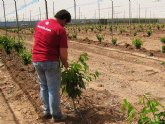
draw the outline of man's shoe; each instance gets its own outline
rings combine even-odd
[[[49,113],[43,113],[42,118],[45,119],[51,119],[52,117],[53,116]]]
[[[52,121],[55,122],[62,122],[66,120],[67,119],[67,115],[63,115],[59,116],[52,116]]]

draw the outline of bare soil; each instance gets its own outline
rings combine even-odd
[[[32,120],[36,123],[51,123],[51,120],[43,120],[40,118],[41,112],[41,107],[42,105],[39,98],[39,85],[35,71],[33,66],[32,65],[26,66],[24,66],[15,52],[13,50],[12,54],[8,55],[4,53],[1,55],[4,62],[7,68],[3,67],[6,72],[5,76],[6,75],[10,78],[14,78],[9,80],[14,80],[12,84],[8,83],[2,82],[2,88],[1,86],[2,92],[8,92],[8,89],[5,88],[9,86],[7,85],[12,85],[10,89],[11,91],[3,97],[8,100],[8,96],[12,95],[11,96],[11,101],[9,101],[9,104],[13,103],[16,98],[16,102],[17,102],[11,110],[15,118],[10,121],[13,123],[18,123],[22,124],[27,123],[33,123]],[[64,123],[71,124],[69,123],[74,124],[81,123],[79,124],[90,123],[101,123],[110,122],[117,123],[121,122],[121,124],[123,119],[124,121],[124,117],[123,115],[120,111],[120,105],[118,101],[117,102],[117,97],[111,94],[106,90],[97,91],[92,88],[88,88],[77,102],[77,108],[78,112],[76,115],[73,109],[72,101],[65,96],[62,96],[61,105],[62,103],[62,108],[63,112],[68,114],[69,116],[68,120]],[[8,120],[11,116],[7,116],[7,111],[5,112],[6,116],[1,118],[3,123],[3,121],[7,118]],[[26,99],[25,103],[21,100],[25,97]],[[116,99],[116,100],[110,103],[109,100],[114,100],[112,99]],[[19,89],[15,89],[14,85],[15,86],[18,86]],[[8,69],[10,75],[6,73]],[[18,91],[22,90],[22,93]],[[26,111],[23,114],[22,111]],[[26,116],[27,120],[24,118]],[[20,108],[20,107],[24,109],[20,109]],[[6,103],[5,106],[7,102],[3,102]],[[19,115],[20,112],[20,117]]]
[[[65,96],[62,96],[61,104],[63,112],[67,113],[71,117],[64,123],[71,124],[89,124],[87,123],[96,124],[124,124],[126,123],[124,115],[120,111],[120,104],[125,97],[132,103],[136,106],[139,98],[142,94],[148,93],[165,105],[165,76],[165,65],[160,64],[165,61],[164,54],[158,53],[154,49],[154,56],[149,56],[147,53],[151,50],[135,50],[134,48],[130,49],[126,49],[122,47],[108,45],[110,46],[99,45],[94,42],[75,40],[79,42],[69,41],[69,61],[74,60],[78,58],[81,53],[87,52],[89,56],[90,60],[88,61],[91,71],[98,70],[101,74],[99,78],[91,83],[87,84],[87,89],[79,100],[77,106],[79,111],[78,115],[73,112],[72,102]],[[49,121],[41,120],[40,117],[42,104],[41,104],[39,96],[39,89],[38,82],[34,68],[32,65],[24,66],[20,60],[14,52],[9,57],[2,52],[1,56],[6,67],[0,68],[1,72],[7,72],[2,74],[6,75],[8,71],[8,77],[12,76],[14,80],[12,84],[17,84],[22,91],[19,96],[20,99],[16,101],[22,104],[14,104],[12,109],[17,120],[19,120],[20,124],[25,121],[31,121],[35,123],[52,123]],[[23,118],[24,114],[19,116],[18,117],[19,113],[13,108],[17,108],[22,107],[28,111],[28,107],[32,113],[32,119],[27,119]],[[0,96],[0,103],[5,103],[6,109],[0,104],[0,108],[4,108],[5,110],[2,111],[3,115],[8,115],[8,113],[11,113],[6,101]],[[32,36],[28,35],[29,36],[25,36],[25,43],[27,48],[31,50],[32,44]],[[5,96],[6,100],[12,93],[11,101],[8,99],[9,103],[13,103],[17,92],[13,91]],[[3,82],[3,79],[0,79],[3,83],[0,84],[0,88],[3,92],[7,92],[7,89],[3,88],[3,86],[7,87],[8,85]],[[10,115],[6,117],[1,117],[1,111],[0,113],[0,122],[6,119],[10,120]],[[24,95],[27,100],[27,104],[20,100]],[[31,105],[26,105],[29,103]]]
[[[139,32],[138,31],[136,36],[133,35],[133,33],[140,28],[136,27],[136,29],[131,29],[131,34],[130,36],[130,31],[128,27],[126,29],[126,25],[124,28],[126,30],[122,33],[120,33],[119,28],[120,26],[118,26],[118,29],[113,29],[113,37],[117,38],[117,44],[121,46],[125,46],[125,44],[129,44],[132,45],[132,41],[133,39],[138,37],[142,39],[143,41],[143,45],[142,47],[148,50],[159,51],[161,50],[162,44],[160,41],[161,38],[164,37],[165,37],[165,29],[163,28],[162,27],[159,31],[156,27],[152,27],[152,31],[153,31],[151,36],[147,36],[147,27],[145,26],[143,26],[144,30]],[[109,28],[107,25],[105,30],[104,28],[103,31],[99,32],[99,31],[95,29],[92,32],[89,28],[87,32],[82,28],[86,26],[82,26],[80,29],[82,30],[80,32],[77,30],[75,26],[71,28],[73,29],[72,30],[68,28],[67,30],[68,34],[73,34],[74,30],[75,32],[76,30],[78,39],[83,39],[88,38],[90,40],[94,41],[98,41],[96,37],[96,34],[101,34],[105,37],[104,38],[103,42],[107,43],[111,43],[112,34],[109,30]],[[122,26],[124,25],[120,25]]]

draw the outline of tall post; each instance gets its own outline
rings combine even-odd
[[[54,2],[53,0],[53,15],[55,15],[55,11]]]
[[[48,19],[48,9],[47,4],[47,0],[45,0],[45,4],[46,14],[46,19]]]
[[[23,25],[25,20],[24,14],[23,12]]]
[[[30,11],[30,30],[32,26],[31,17],[31,9]]]
[[[80,6],[79,8],[79,22],[80,20]]]
[[[7,29],[6,20],[6,16],[5,7],[4,0],[2,0],[3,4],[4,15],[5,25],[6,35],[7,37]]]
[[[81,19],[83,19],[83,13],[81,11]]]
[[[147,23],[147,9],[145,9],[145,23]]]
[[[139,25],[140,23],[140,3],[139,5]]]
[[[41,8],[39,7],[40,19],[41,21]]]
[[[107,19],[111,18],[110,17],[110,13],[108,11],[108,18]]]
[[[96,10],[95,12],[95,22],[96,20]]]
[[[112,41],[113,39],[113,15],[114,13],[113,10],[114,12],[113,8],[114,10],[113,4],[113,0],[112,3]]]
[[[100,0],[98,0],[98,8],[99,20],[99,24],[100,22]]]
[[[75,19],[75,24],[76,22],[76,1],[74,0],[74,7]]]
[[[18,18],[17,7],[16,0],[14,0],[15,4],[16,17],[16,20],[18,32],[18,39],[19,37],[19,29]]]
[[[131,1],[129,0],[129,22],[130,32],[130,36],[131,34]]]
[[[149,23],[151,24],[152,23],[151,18],[151,9],[150,12],[150,16]]]

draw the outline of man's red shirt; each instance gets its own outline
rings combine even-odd
[[[64,27],[61,26],[56,20],[52,19],[48,19],[46,20],[45,20],[38,22],[35,28],[34,35],[34,43],[32,51],[32,61],[34,62],[51,61],[57,61],[59,60],[60,52],[60,48],[68,48],[66,32],[64,28]]]

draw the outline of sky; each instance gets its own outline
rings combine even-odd
[[[112,5],[112,1],[110,0],[76,0],[76,9],[77,7],[76,17],[82,19],[90,19],[94,18],[98,19],[99,17],[98,2],[100,6],[100,18],[111,18]],[[165,18],[165,0],[130,0],[131,2],[131,17],[134,18]],[[45,4],[45,0],[16,0],[19,19],[20,21],[23,20],[32,20],[41,19],[45,19],[46,17]],[[74,11],[74,0],[47,0],[48,4],[48,8],[49,18],[52,18],[55,13],[61,9],[65,9],[69,11],[71,14],[73,19],[75,18]],[[129,16],[129,0],[113,0],[114,6],[114,18],[128,18]],[[6,16],[8,21],[12,21],[15,20],[15,7],[14,0],[4,0],[5,4]],[[0,21],[4,21],[3,9],[3,5],[2,0],[0,0]],[[54,4],[54,8],[53,10],[53,6]]]

